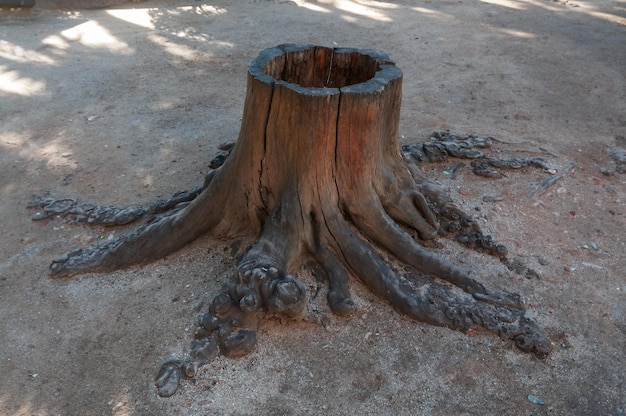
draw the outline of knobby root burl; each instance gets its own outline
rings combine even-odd
[[[414,175],[407,175],[414,181],[412,190],[388,190],[382,196],[369,188],[370,197],[377,199],[377,214],[362,212],[364,203],[341,201],[331,207],[321,203],[327,210],[315,208],[308,212],[308,222],[297,192],[287,192],[265,223],[261,236],[247,252],[230,280],[212,302],[207,313],[200,318],[188,360],[167,361],[158,373],[156,383],[160,395],[166,397],[175,393],[181,378],[194,378],[198,368],[207,363],[219,352],[226,356],[237,357],[253,351],[256,347],[256,329],[259,322],[267,313],[293,319],[305,318],[306,291],[303,285],[294,277],[285,273],[295,261],[304,258],[313,259],[324,273],[328,284],[327,300],[331,310],[339,316],[349,316],[355,312],[348,285],[350,274],[357,276],[366,286],[385,299],[397,310],[419,321],[463,331],[482,327],[514,342],[521,350],[545,356],[550,350],[550,343],[525,312],[521,297],[512,293],[493,293],[454,264],[424,249],[411,235],[406,223],[411,217],[417,238],[434,238],[437,234],[452,237],[473,248],[497,256],[506,256],[507,249],[482,233],[476,223],[453,203],[441,188],[418,173],[417,167],[413,166]],[[415,273],[409,282],[397,275],[372,242],[413,268]],[[450,285],[428,276],[437,277],[462,289],[466,294],[453,289]],[[411,199],[401,202],[410,193]]]
[[[424,248],[420,243],[438,236],[452,237],[472,248],[505,258],[507,249],[484,234],[470,216],[462,212],[436,183],[425,177],[411,159],[403,155],[397,142],[402,72],[380,51],[313,47],[309,45],[284,45],[264,51],[249,66],[247,95],[239,139],[222,165],[210,172],[200,193],[181,209],[153,220],[114,242],[74,251],[54,260],[50,268],[53,277],[92,271],[109,271],[162,258],[206,233],[223,240],[251,234],[259,237],[242,258],[234,274],[199,321],[188,359],[165,362],[155,380],[160,396],[174,395],[181,379],[192,377],[219,352],[227,356],[240,356],[255,350],[257,324],[267,313],[298,320],[306,316],[306,290],[290,272],[306,261],[315,261],[328,282],[327,298],[331,311],[343,317],[355,313],[349,287],[350,275],[356,278],[400,312],[419,321],[462,331],[482,327],[514,342],[519,349],[545,356],[550,350],[550,343],[526,312],[521,298],[513,293],[493,293],[457,265]],[[384,257],[393,257],[413,270],[407,278],[398,275]],[[297,67],[315,61],[314,68]]]

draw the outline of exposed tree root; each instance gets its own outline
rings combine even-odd
[[[160,396],[174,395],[181,379],[191,377],[219,351],[226,356],[241,356],[255,349],[257,323],[267,313],[300,320],[305,316],[306,294],[304,286],[289,273],[305,259],[314,261],[328,280],[328,299],[331,311],[345,317],[355,312],[349,289],[349,275],[354,277],[400,312],[419,321],[462,331],[480,327],[511,340],[523,351],[544,355],[550,352],[550,343],[525,312],[521,297],[512,293],[494,293],[469,275],[467,271],[419,244],[439,235],[454,238],[471,248],[504,258],[508,250],[483,234],[472,218],[455,205],[443,189],[423,175],[416,163],[416,153],[476,157],[473,147],[485,145],[474,137],[467,146],[456,140],[440,140],[439,145],[406,148],[403,156],[397,138],[402,73],[381,51],[332,49],[302,45],[284,45],[264,51],[250,66],[248,88],[239,140],[214,166],[198,196],[184,195],[187,200],[160,204],[169,208],[189,203],[173,213],[158,217],[114,242],[73,251],[53,261],[49,271],[53,277],[93,271],[110,271],[159,259],[175,251],[206,233],[222,240],[246,235],[258,237],[199,323],[188,360],[166,361],[155,380]],[[383,257],[388,255],[413,268],[414,276],[408,280],[397,274]],[[494,164],[498,167],[516,167],[520,164],[544,165],[536,159]],[[317,66],[292,69],[290,61],[315,62]]]
[[[462,331],[482,327],[514,342],[520,350],[545,355],[550,351],[550,343],[525,312],[522,299],[513,293],[492,293],[464,270],[422,247],[417,241],[435,238],[439,235],[455,239],[470,248],[500,257],[511,270],[532,277],[533,271],[507,257],[507,249],[482,233],[476,222],[456,206],[439,186],[426,178],[407,156],[408,170],[381,175],[387,182],[368,186],[353,195],[366,196],[367,203],[338,197],[335,184],[331,203],[320,203],[305,214],[297,191],[286,191],[265,221],[260,238],[245,255],[231,279],[213,301],[207,313],[201,317],[191,346],[189,359],[164,362],[156,380],[159,395],[166,397],[174,394],[181,379],[192,377],[219,352],[230,358],[246,354],[256,349],[256,331],[260,319],[268,313],[294,319],[303,319],[305,312],[306,296],[304,286],[294,277],[286,273],[290,266],[303,257],[313,258],[328,281],[328,303],[334,313],[341,316],[350,316],[356,308],[350,297],[349,274],[357,277],[371,290],[386,300],[398,311],[419,321]],[[218,203],[228,197],[221,187],[211,186],[228,157],[226,152],[208,176],[202,189],[178,193],[168,200],[156,202],[151,208],[78,205],[76,201],[41,198],[31,206],[42,207],[49,216],[60,216],[71,222],[105,226],[124,224],[116,215],[128,218],[131,212],[134,220],[157,213],[167,213],[162,217],[150,216],[146,224],[115,241],[73,251],[54,260],[50,268],[51,275],[57,277],[96,271],[110,271],[159,259],[225,223],[231,223],[226,203]],[[397,275],[378,252],[380,248],[416,270],[410,282]],[[464,295],[443,283],[423,276],[437,277],[458,287],[471,296]],[[84,212],[92,213],[91,221],[81,216]],[[206,212],[207,201],[212,201],[210,215]]]
[[[287,189],[265,222],[259,239],[244,256],[232,278],[212,302],[208,312],[200,320],[188,359],[165,362],[156,379],[159,394],[165,397],[174,394],[181,379],[193,377],[201,366],[209,362],[219,352],[228,357],[241,356],[256,349],[256,330],[260,319],[268,313],[301,320],[305,313],[306,293],[303,285],[294,277],[286,273],[290,266],[303,257],[313,258],[328,281],[328,302],[332,311],[341,316],[351,316],[355,307],[350,297],[349,274],[357,277],[371,290],[389,302],[396,310],[419,321],[462,331],[482,327],[514,342],[521,350],[544,355],[550,351],[550,343],[526,314],[520,296],[510,293],[493,293],[462,269],[421,246],[418,241],[441,235],[454,238],[472,248],[500,257],[508,265],[507,249],[482,233],[477,224],[454,204],[439,186],[425,177],[415,165],[409,170],[381,175],[390,181],[376,186],[370,184],[354,195],[366,196],[367,202],[339,198],[335,184],[333,193],[325,195],[332,203],[320,201],[306,211],[297,191]],[[92,271],[108,271],[161,258],[217,227],[230,215],[226,203],[211,203],[210,216],[206,211],[207,202],[225,198],[223,188],[211,186],[223,167],[218,167],[209,177],[197,198],[189,198],[194,193],[180,193],[185,200],[176,202],[176,195],[169,201],[160,201],[159,206],[176,207],[180,202],[187,204],[162,217],[153,217],[150,222],[116,241],[74,251],[54,260],[49,271],[54,277]],[[397,275],[379,253],[380,248],[415,269],[411,282]],[[471,296],[464,295],[443,283],[423,276],[437,277],[458,287]]]

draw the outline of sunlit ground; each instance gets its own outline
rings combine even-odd
[[[216,18],[227,16],[235,5],[216,6],[207,2],[193,2],[193,4],[170,8],[146,7],[141,3],[134,7],[123,7],[100,11],[57,12],[65,25],[57,27],[52,25],[42,37],[34,36],[21,42],[4,35],[12,28],[0,21],[0,113],[6,110],[9,100],[22,100],[43,105],[55,99],[47,78],[43,75],[34,75],[22,68],[60,68],[77,55],[74,50],[79,47],[88,52],[108,52],[107,59],[123,59],[137,53],[137,46],[124,40],[124,35],[137,30],[144,31],[146,37],[153,46],[170,55],[185,60],[195,60],[199,52],[188,39],[222,49],[237,48],[235,43],[206,36],[192,29],[181,20],[180,29],[165,37],[158,29],[159,18],[166,14],[172,18],[194,15]],[[317,1],[294,0],[295,6],[304,11],[325,16],[334,16],[347,23],[358,24],[364,22],[393,23],[397,15],[410,13],[444,22],[451,20],[451,16],[431,6],[430,2],[406,2],[402,4],[380,1],[323,0]],[[16,164],[41,163],[45,166],[75,168],[77,163],[72,157],[73,151],[64,138],[66,130],[62,128],[44,142],[34,142],[28,126],[9,128],[0,124],[0,153],[10,154]],[[592,1],[572,1],[566,5],[569,12],[615,25],[613,30],[622,31],[626,28],[626,1],[617,1],[612,9],[601,9]],[[540,9],[548,13],[564,13],[562,4],[543,0],[479,0],[483,3],[495,5],[513,11]],[[111,415],[139,415],[128,392],[119,390],[110,402]],[[492,30],[517,39],[534,39],[537,35],[529,30],[498,27]],[[37,408],[32,402],[23,401],[17,415],[52,415],[45,409]],[[0,196],[6,200],[19,190],[19,184],[0,178]],[[151,105],[153,110],[165,110],[175,106],[177,97],[164,97]],[[8,407],[13,398],[0,391],[0,405]],[[156,179],[148,174],[144,177],[144,187],[154,186]],[[87,123],[98,115],[86,114]],[[204,50],[203,57],[211,57],[211,51]],[[0,232],[5,228],[0,223]]]

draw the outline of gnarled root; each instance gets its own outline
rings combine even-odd
[[[93,215],[86,221],[77,221],[76,212],[84,212],[84,208],[77,208],[76,200],[70,200],[72,204],[66,204],[69,208],[62,211],[62,217],[71,222],[82,222],[92,225],[103,224],[103,219],[109,222],[103,225],[119,225],[120,215],[130,212],[135,214],[131,221],[135,221],[148,213],[152,214],[168,212],[162,217],[153,216],[148,219],[148,224],[137,228],[113,241],[93,245],[89,247],[74,250],[53,260],[48,271],[52,277],[66,277],[81,273],[114,271],[131,265],[148,263],[159,259],[181,248],[212,228],[219,221],[221,211],[217,209],[206,211],[207,200],[217,203],[216,207],[220,207],[220,198],[214,197],[214,191],[207,190],[216,172],[215,170],[207,175],[204,186],[190,191],[177,192],[171,199],[156,202],[150,209],[134,208],[135,209],[112,206],[102,207],[92,205],[88,207],[97,207],[88,211]],[[43,205],[57,204],[52,201],[62,201],[64,200],[43,199]],[[92,216],[104,212],[107,216]]]
[[[60,276],[89,271],[107,271],[162,258],[206,232],[218,237],[241,234],[245,229],[261,235],[242,259],[236,271],[212,302],[207,313],[201,316],[187,360],[169,360],[161,368],[156,378],[158,393],[165,397],[174,395],[181,379],[194,377],[200,367],[208,363],[219,353],[232,358],[248,354],[256,348],[258,322],[268,314],[296,320],[306,316],[306,289],[296,278],[288,274],[304,258],[313,259],[328,281],[328,300],[331,311],[340,316],[351,316],[356,308],[350,297],[348,276],[352,275],[398,311],[418,321],[462,331],[483,328],[513,342],[521,350],[542,355],[549,353],[551,344],[526,313],[521,296],[512,293],[492,291],[470,276],[467,271],[423,247],[420,242],[442,236],[456,239],[468,247],[500,257],[507,265],[506,248],[482,233],[477,223],[457,206],[439,186],[423,176],[415,164],[390,151],[371,163],[365,155],[346,161],[336,160],[337,166],[321,165],[313,169],[285,166],[286,171],[299,173],[297,177],[261,174],[261,180],[240,174],[237,169],[244,157],[236,152],[209,175],[201,193],[184,208],[157,219],[113,242],[71,252],[55,260],[50,269],[51,275]],[[406,276],[399,276],[383,257],[392,256],[414,271]],[[338,166],[345,166],[364,174],[341,173]],[[355,148],[337,153],[354,156]]]
[[[420,260],[415,268],[422,271],[437,272],[437,275],[461,288],[472,297],[458,293],[448,286],[435,280],[414,275],[411,280],[423,283],[417,287],[398,276],[371,245],[353,233],[347,224],[338,224],[333,229],[342,249],[342,257],[346,267],[362,280],[365,285],[390,303],[397,310],[419,321],[463,331],[476,327],[482,327],[507,339],[513,339],[518,347],[525,351],[544,355],[550,352],[550,343],[530,318],[526,316],[521,298],[517,294],[507,293],[492,293],[457,267],[433,254],[413,248],[414,252],[409,248],[407,258],[411,261],[411,255]]]
[[[500,178],[504,176],[498,169],[518,169],[531,166],[547,171],[554,170],[541,156],[503,159],[496,159],[489,157],[481,150],[491,146],[492,141],[497,141],[492,137],[480,137],[473,135],[459,135],[453,134],[448,131],[434,131],[430,141],[402,146],[402,150],[409,160],[419,163],[428,163],[445,161],[448,157],[471,159],[472,171],[477,175],[490,178]]]
[[[233,276],[210,304],[209,311],[200,317],[191,346],[190,358],[186,360],[171,360],[164,363],[160,369],[155,380],[158,394],[163,397],[169,397],[175,393],[182,378],[194,378],[198,369],[212,360],[218,352],[228,357],[240,357],[255,350],[257,341],[256,332],[259,321],[266,313],[295,320],[304,318],[306,302],[306,289],[295,277],[280,272],[276,265],[261,262],[275,258],[275,252],[269,252],[264,242],[259,242],[248,253]]]
[[[540,157],[494,161],[475,148],[488,147],[490,139],[441,135],[432,143],[405,147],[403,156],[398,142],[402,73],[384,52],[367,49],[329,48],[312,45],[287,44],[264,50],[249,66],[247,91],[238,143],[221,148],[227,153],[216,159],[201,191],[177,195],[172,200],[156,204],[154,210],[175,210],[114,241],[86,249],[75,250],[53,261],[49,271],[53,277],[91,271],[109,271],[162,258],[205,233],[223,239],[251,235],[259,238],[239,264],[236,272],[210,304],[209,311],[201,319],[187,360],[166,361],[155,380],[160,396],[173,396],[181,379],[195,376],[198,369],[220,352],[227,356],[240,356],[255,350],[258,321],[267,313],[298,320],[305,316],[306,292],[304,286],[288,272],[296,267],[302,258],[313,259],[328,279],[328,301],[333,312],[344,317],[355,312],[348,285],[348,275],[355,277],[399,311],[419,321],[463,331],[479,326],[513,341],[523,351],[547,354],[551,345],[526,314],[520,297],[510,293],[493,293],[461,268],[419,244],[439,236],[453,237],[469,247],[504,258],[507,249],[484,235],[472,218],[461,211],[441,188],[422,175],[416,163],[453,156],[471,158],[480,173],[493,176],[494,168],[531,166],[548,167]],[[144,216],[149,210],[90,209],[71,200],[45,201],[39,220],[65,212],[73,219],[103,218],[102,223],[120,224]],[[416,276],[400,277],[382,256],[390,256],[412,269]]]
[[[310,214],[305,233],[300,227],[301,205],[292,201],[287,192],[267,220],[262,235],[243,258],[236,273],[210,305],[209,312],[202,316],[191,349],[191,358],[186,361],[170,361],[164,364],[157,377],[157,387],[162,397],[173,393],[173,386],[185,377],[190,377],[213,356],[214,344],[224,356],[235,357],[250,353],[256,347],[256,329],[260,319],[268,313],[298,320],[305,316],[306,293],[302,284],[292,276],[284,273],[292,259],[307,256],[313,258],[328,280],[328,301],[332,311],[341,317],[354,314],[354,304],[350,298],[348,274],[356,276],[372,291],[390,303],[396,310],[419,321],[462,331],[483,328],[513,342],[521,350],[542,355],[549,353],[551,344],[526,313],[520,296],[512,293],[494,293],[470,276],[466,271],[422,247],[387,214],[384,203],[350,204],[343,212],[325,205]],[[417,271],[408,280],[397,275],[387,263],[372,242]],[[474,223],[465,227],[482,236]],[[433,228],[430,221],[425,218],[419,224]],[[455,206],[453,212],[465,216]],[[416,213],[420,210],[417,204],[413,208]]]

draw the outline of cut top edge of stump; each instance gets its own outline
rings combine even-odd
[[[284,44],[271,48],[265,49],[249,64],[249,71],[252,76],[262,82],[269,84],[279,83],[302,93],[328,95],[353,92],[362,93],[377,91],[393,80],[402,77],[402,72],[389,57],[386,53],[375,49],[333,48],[315,45],[297,44]]]

